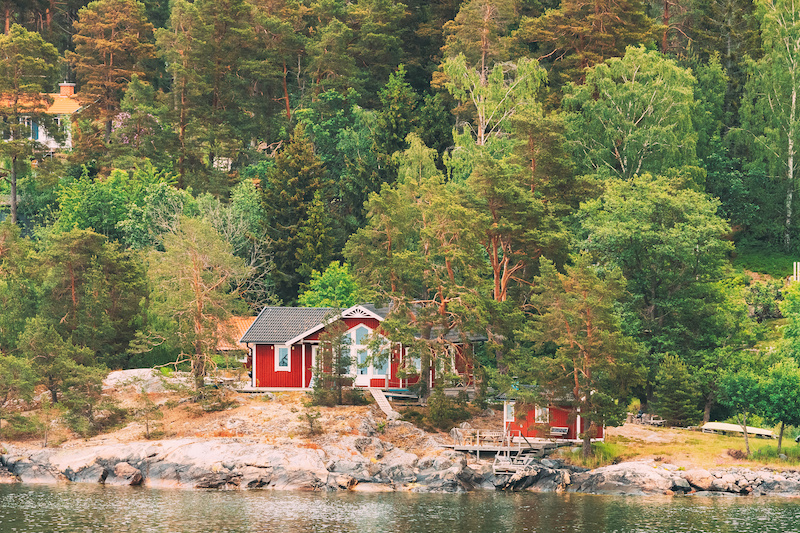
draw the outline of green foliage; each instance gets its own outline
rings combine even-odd
[[[229,393],[224,386],[202,386],[195,388],[195,392],[192,398],[195,405],[188,408],[190,411],[213,412],[217,412],[231,409],[238,406],[234,396]]]
[[[638,0],[627,0],[616,2],[588,4],[577,0],[564,0],[556,7],[546,10],[537,18],[522,18],[517,36],[523,41],[538,47],[540,55],[547,60],[552,79],[559,85],[569,81],[581,83],[586,75],[586,70],[608,59],[625,55],[626,47],[653,43],[655,35],[654,21],[645,14],[645,4]]]
[[[3,437],[10,440],[20,440],[29,439],[41,434],[43,430],[43,422],[35,415],[12,414],[4,421],[7,425],[2,430]]]
[[[112,428],[124,421],[127,411],[119,407],[114,400],[102,394],[102,382],[108,373],[107,369],[100,367],[89,367],[81,365],[72,365],[64,376],[64,389],[61,402],[67,409],[64,418],[70,428],[83,436],[90,436]]]
[[[163,419],[164,415],[160,405],[156,404],[147,392],[146,388],[141,386],[137,398],[137,403],[133,410],[133,415],[134,419],[145,425],[145,439],[157,437],[164,434],[158,428],[157,421]]]
[[[296,299],[300,285],[308,280],[313,269],[320,270],[330,262],[332,253],[324,237],[329,230],[327,220],[321,206],[325,171],[322,161],[315,155],[313,146],[308,139],[302,126],[298,126],[289,144],[276,158],[275,164],[262,179],[264,218],[274,257],[275,270],[273,275],[276,295],[287,303]],[[313,250],[320,246],[313,262],[302,265],[299,254],[308,248]],[[304,269],[307,275],[300,275],[299,271]]]
[[[800,367],[795,359],[784,359],[773,364],[769,369],[767,375],[762,377],[762,403],[760,407],[767,421],[780,424],[778,447],[778,453],[780,453],[785,425],[800,426]]]
[[[32,397],[33,392],[38,380],[30,361],[26,359],[0,353],[0,419],[5,419],[7,414],[4,407],[9,401],[29,401]]]
[[[88,103],[87,110],[90,116],[105,121],[105,143],[109,141],[111,133],[111,120],[118,111],[123,92],[133,75],[144,76],[144,61],[154,56],[155,47],[152,42],[153,26],[146,19],[145,6],[137,0],[95,0],[82,8],[78,13],[78,19],[74,23],[75,33],[73,37],[75,49],[66,53],[66,58],[77,74],[83,98]]]
[[[662,361],[656,376],[654,411],[666,420],[668,425],[683,427],[696,424],[701,418],[701,414],[698,408],[700,401],[700,392],[694,382],[686,364],[675,355],[667,354]]]
[[[746,358],[741,361],[739,366],[724,373],[719,377],[718,384],[720,391],[720,403],[735,410],[737,414],[737,421],[743,428],[747,426],[750,414],[757,414],[762,408],[763,389],[758,376],[753,369],[755,362],[751,359]],[[747,432],[743,430],[746,448],[746,455],[750,457],[750,446]]]
[[[321,418],[321,414],[319,410],[313,407],[313,405],[320,405],[313,401],[303,405],[305,410],[297,417],[300,421],[308,425],[307,432],[309,436],[313,436],[322,432],[322,429],[317,421]]]
[[[566,274],[559,273],[552,262],[543,257],[540,261],[541,276],[537,279],[538,294],[533,302],[539,314],[534,321],[534,326],[526,331],[526,337],[539,344],[552,341],[558,348],[553,357],[524,357],[516,360],[510,367],[509,375],[518,375],[522,384],[534,386],[543,404],[570,402],[573,410],[592,426],[583,436],[585,457],[589,452],[593,428],[620,424],[624,417],[626,402],[630,389],[641,382],[644,374],[639,362],[640,348],[632,338],[623,334],[615,307],[625,287],[625,281],[618,269],[599,273],[586,252],[575,258],[575,266],[565,266]]]
[[[781,345],[781,351],[796,360],[800,361],[800,285],[793,283],[783,292],[784,300],[779,304],[782,315],[787,318],[788,322],[783,329],[783,339]]]
[[[369,200],[369,224],[352,236],[344,252],[362,286],[376,292],[378,301],[392,301],[392,315],[381,325],[389,338],[412,347],[421,357],[421,375],[429,375],[431,361],[445,354],[450,343],[445,337],[451,331],[464,331],[480,316],[476,311],[482,303],[481,292],[485,293],[486,281],[482,276],[486,271],[473,225],[474,215],[465,205],[458,185],[444,183],[444,179],[435,166],[431,152],[414,136],[409,136],[409,147],[399,165],[400,179],[394,187],[384,184],[380,194],[373,194]],[[423,389],[420,394],[424,397],[429,393]],[[420,386],[425,387],[426,380],[420,380]]]
[[[243,297],[252,308],[258,310],[267,303],[272,303],[275,297],[273,287],[272,274],[274,267],[271,255],[271,244],[268,238],[261,206],[261,193],[250,179],[240,183],[232,189],[230,201],[224,202],[207,193],[197,197],[196,210],[202,219],[211,224],[224,240],[230,244],[234,255],[242,259],[250,268],[251,275],[246,279],[240,281]]]
[[[456,181],[464,181],[471,173],[476,160],[489,154],[498,159],[512,149],[507,140],[507,133],[511,131],[511,120],[516,114],[537,113],[542,109],[536,98],[541,86],[546,82],[547,74],[536,61],[524,57],[513,63],[496,64],[489,72],[468,65],[465,55],[461,54],[443,61],[442,68],[447,78],[444,85],[453,97],[462,105],[474,109],[474,117],[470,124],[458,125],[453,134],[456,145],[446,162],[452,179]]]
[[[62,233],[55,233],[39,243],[42,248],[38,255],[41,302],[38,311],[40,316],[54,326],[63,338],[69,338],[77,345],[88,347],[104,363],[117,367],[126,365],[124,351],[134,336],[138,319],[142,310],[142,301],[146,293],[146,280],[142,258],[133,252],[122,249],[118,244],[108,242],[106,238],[90,230],[73,229]]]
[[[442,387],[436,387],[428,400],[428,417],[432,425],[441,430],[448,431],[460,423],[470,418],[471,414],[467,408],[463,399],[454,399],[445,395]]]
[[[794,254],[789,254],[776,250],[772,250],[765,248],[750,248],[743,246],[737,245],[736,253],[732,261],[734,267],[750,271],[768,275],[777,280],[787,278],[791,273],[791,265],[795,258]]]
[[[745,301],[752,310],[751,314],[761,323],[764,319],[777,318],[782,318],[779,306],[782,299],[782,290],[784,286],[783,281],[766,281],[764,282],[752,282],[745,289]]]
[[[3,311],[0,315],[0,350],[13,350],[16,345],[17,338],[25,326],[25,320],[34,314],[38,299],[38,295],[36,290],[35,261],[32,256],[33,249],[29,241],[21,237],[20,229],[9,220],[0,223],[0,307]]]
[[[592,469],[612,464],[616,464],[624,458],[624,449],[617,444],[608,442],[591,443],[591,454],[588,458],[585,453],[560,450],[558,456],[573,464]]]
[[[747,82],[740,112],[742,128],[738,139],[747,155],[747,168],[757,170],[770,180],[774,180],[784,192],[783,209],[778,213],[776,222],[781,221],[783,235],[782,244],[785,252],[793,251],[792,235],[797,231],[797,222],[793,214],[794,208],[793,198],[797,187],[797,181],[795,160],[799,155],[796,147],[800,141],[800,114],[797,109],[798,81],[800,74],[800,8],[791,2],[780,0],[774,2],[766,1],[756,3],[761,24],[763,57],[759,60],[750,62]]]
[[[648,363],[651,381],[656,375],[659,354],[670,352],[682,357],[694,351],[742,342],[746,332],[746,310],[739,291],[733,291],[720,282],[727,277],[727,255],[732,249],[731,243],[722,238],[730,228],[716,213],[718,203],[704,194],[691,189],[691,182],[679,175],[674,177],[654,177],[646,174],[627,181],[612,179],[607,182],[603,196],[583,205],[581,215],[585,238],[583,246],[597,256],[602,266],[620,268],[632,298],[625,303],[625,329],[632,332],[644,343],[652,357]]]
[[[175,183],[175,176],[165,170],[157,170],[149,160],[145,160],[130,171],[113,170],[109,176],[102,180],[91,177],[85,166],[80,178],[61,187],[58,192],[60,212],[53,229],[58,232],[65,232],[73,228],[84,229],[92,229],[114,241],[124,242],[128,244],[138,244],[143,239],[132,236],[143,222],[140,217],[150,214],[159,207],[154,196],[155,191],[163,187],[167,187]],[[145,221],[157,226],[157,221],[151,216]]]
[[[112,166],[117,169],[132,169],[142,166],[143,161],[151,162],[159,169],[171,168],[177,149],[177,137],[171,128],[168,119],[169,108],[163,93],[157,91],[150,85],[134,75],[130,81],[120,105],[121,111],[114,119],[110,154],[112,158]]]
[[[673,61],[643,47],[629,47],[623,58],[613,58],[588,70],[585,84],[570,84],[565,90],[564,106],[572,112],[568,120],[568,136],[574,147],[576,158],[582,173],[617,177],[628,180],[645,172],[661,173],[671,168],[695,165],[697,161],[695,153],[697,136],[692,123],[695,79],[690,70],[680,67]]]
[[[44,148],[33,134],[33,125],[42,126],[57,139],[63,139],[63,134],[52,116],[45,113],[50,103],[50,97],[44,94],[50,89],[58,74],[59,55],[55,47],[44,41],[39,33],[28,31],[18,24],[14,24],[0,38],[0,93],[3,97],[0,107],[0,132],[4,140],[0,145],[0,157],[6,170],[0,178],[9,185],[10,218],[12,223],[17,223],[17,181],[36,152]]]
[[[163,242],[164,252],[152,251],[149,258],[149,278],[152,291],[150,299],[150,312],[159,319],[150,323],[153,328],[148,333],[153,345],[165,340],[179,349],[183,359],[191,361],[192,373],[197,391],[204,387],[204,378],[213,368],[213,358],[222,332],[218,325],[225,322],[241,305],[239,290],[241,280],[249,278],[250,270],[241,259],[233,255],[231,248],[208,223],[195,219],[182,217],[176,232],[165,235]]]
[[[346,309],[364,301],[364,291],[360,288],[347,265],[334,260],[323,272],[312,270],[311,279],[308,284],[308,289],[299,296],[298,301],[302,307],[329,307]]]
[[[350,346],[350,337],[345,335],[347,327],[338,314],[332,313],[326,320],[327,326],[320,336],[320,345],[315,363],[313,389],[311,396],[313,405],[335,406],[345,403],[346,389],[352,386],[353,380],[351,373],[353,364]]]
[[[71,339],[63,339],[51,324],[40,317],[28,319],[25,329],[20,335],[17,345],[21,356],[30,361],[40,381],[50,391],[52,403],[58,403],[69,386],[71,374],[78,373],[94,364],[93,353],[87,348],[80,347],[73,344]]]

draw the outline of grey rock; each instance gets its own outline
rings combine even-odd
[[[693,488],[699,491],[710,491],[715,478],[710,472],[704,469],[693,469],[682,472],[681,475]]]
[[[65,476],[72,482],[97,483],[104,483],[109,475],[109,471],[104,467],[95,463],[82,468],[75,472],[68,468],[65,472]]]
[[[142,484],[143,478],[141,471],[126,462],[119,462],[114,467],[113,471],[105,480],[105,484],[118,485],[124,485],[137,486]]]
[[[685,479],[681,477],[671,477],[672,485],[670,488],[673,492],[680,492],[687,493],[692,491],[692,488],[689,482]]]
[[[4,466],[0,468],[0,485],[5,484],[12,484],[19,483],[20,481],[19,477],[12,473],[6,468]]]

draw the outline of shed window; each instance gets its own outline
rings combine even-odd
[[[276,346],[276,356],[275,363],[276,371],[289,371],[291,362],[290,352],[290,348],[287,346]]]

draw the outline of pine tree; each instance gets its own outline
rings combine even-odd
[[[521,20],[518,36],[521,40],[538,47],[538,58],[549,67],[552,82],[557,85],[570,81],[579,83],[584,80],[584,70],[610,58],[623,56],[627,46],[652,43],[656,37],[652,19],[645,15],[644,6],[642,0],[596,0],[592,2],[584,2],[577,0],[565,0],[558,8],[549,10],[539,17]]]
[[[38,33],[28,31],[15,23],[4,35],[0,36],[0,117],[3,139],[0,143],[0,156],[8,160],[8,170],[0,175],[10,186],[10,217],[12,222],[17,222],[17,181],[24,164],[30,160],[39,145],[32,134],[33,125],[41,126],[56,137],[60,137],[60,130],[46,111],[51,101],[44,93],[49,90],[57,74],[58,54],[55,47],[44,41]]]
[[[153,26],[147,20],[144,5],[137,0],[95,0],[79,11],[79,19],[74,25],[76,32],[73,38],[75,42],[75,52],[67,52],[66,57],[75,69],[81,86],[80,95],[91,115],[105,123],[105,143],[110,141],[113,117],[117,114],[124,90],[134,74],[145,78],[143,62],[154,57],[154,46],[152,42]]]

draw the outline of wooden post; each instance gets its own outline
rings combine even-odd
[[[793,265],[793,274],[791,279],[795,282],[800,281],[800,262],[794,262]]]

